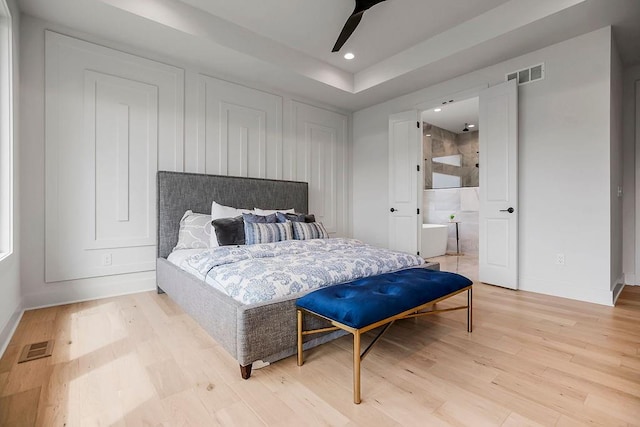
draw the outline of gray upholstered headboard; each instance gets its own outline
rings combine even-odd
[[[179,227],[179,222],[186,210],[191,210],[197,213],[210,213],[212,201],[228,206],[239,208],[252,209],[256,207],[264,209],[283,209],[294,208],[297,212],[308,213],[308,184],[304,182],[285,181],[188,173],[160,171],[157,174],[157,182],[158,196],[157,202],[158,216],[158,256],[166,258],[177,244]]]

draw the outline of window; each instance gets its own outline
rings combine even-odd
[[[14,204],[13,181],[13,87],[12,69],[13,65],[12,54],[12,40],[11,17],[10,11],[5,0],[0,0],[0,259],[5,257],[13,251],[13,208]]]

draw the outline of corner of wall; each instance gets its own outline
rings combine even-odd
[[[8,346],[11,339],[24,313],[22,302],[21,301],[18,307],[10,317],[2,329],[0,329],[0,358],[2,357],[5,351]]]

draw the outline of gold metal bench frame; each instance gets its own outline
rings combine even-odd
[[[472,333],[472,285],[464,288],[424,304],[358,329],[354,328],[333,320],[314,312],[301,308],[297,308],[297,362],[298,366],[302,366],[304,362],[303,357],[303,337],[312,334],[334,331],[340,329],[348,332],[353,335],[353,396],[355,405],[361,403],[361,363],[373,346],[395,321],[401,319],[406,319],[428,315],[463,309],[467,309],[467,331]],[[443,309],[434,309],[427,311],[421,311],[433,306],[439,302],[464,292],[467,291],[467,305]],[[303,330],[303,316],[304,312],[311,314],[329,321],[334,326],[306,331]],[[385,326],[382,330],[373,340],[365,350],[361,354],[361,335],[380,326]]]

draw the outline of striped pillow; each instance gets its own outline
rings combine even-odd
[[[288,221],[284,223],[250,223],[245,221],[245,241],[246,245],[264,243],[270,243],[287,240],[293,240],[292,222]]]
[[[294,239],[299,240],[319,239],[323,239],[330,238],[325,228],[322,223],[318,222],[307,223],[301,222],[292,222],[293,227]]]

